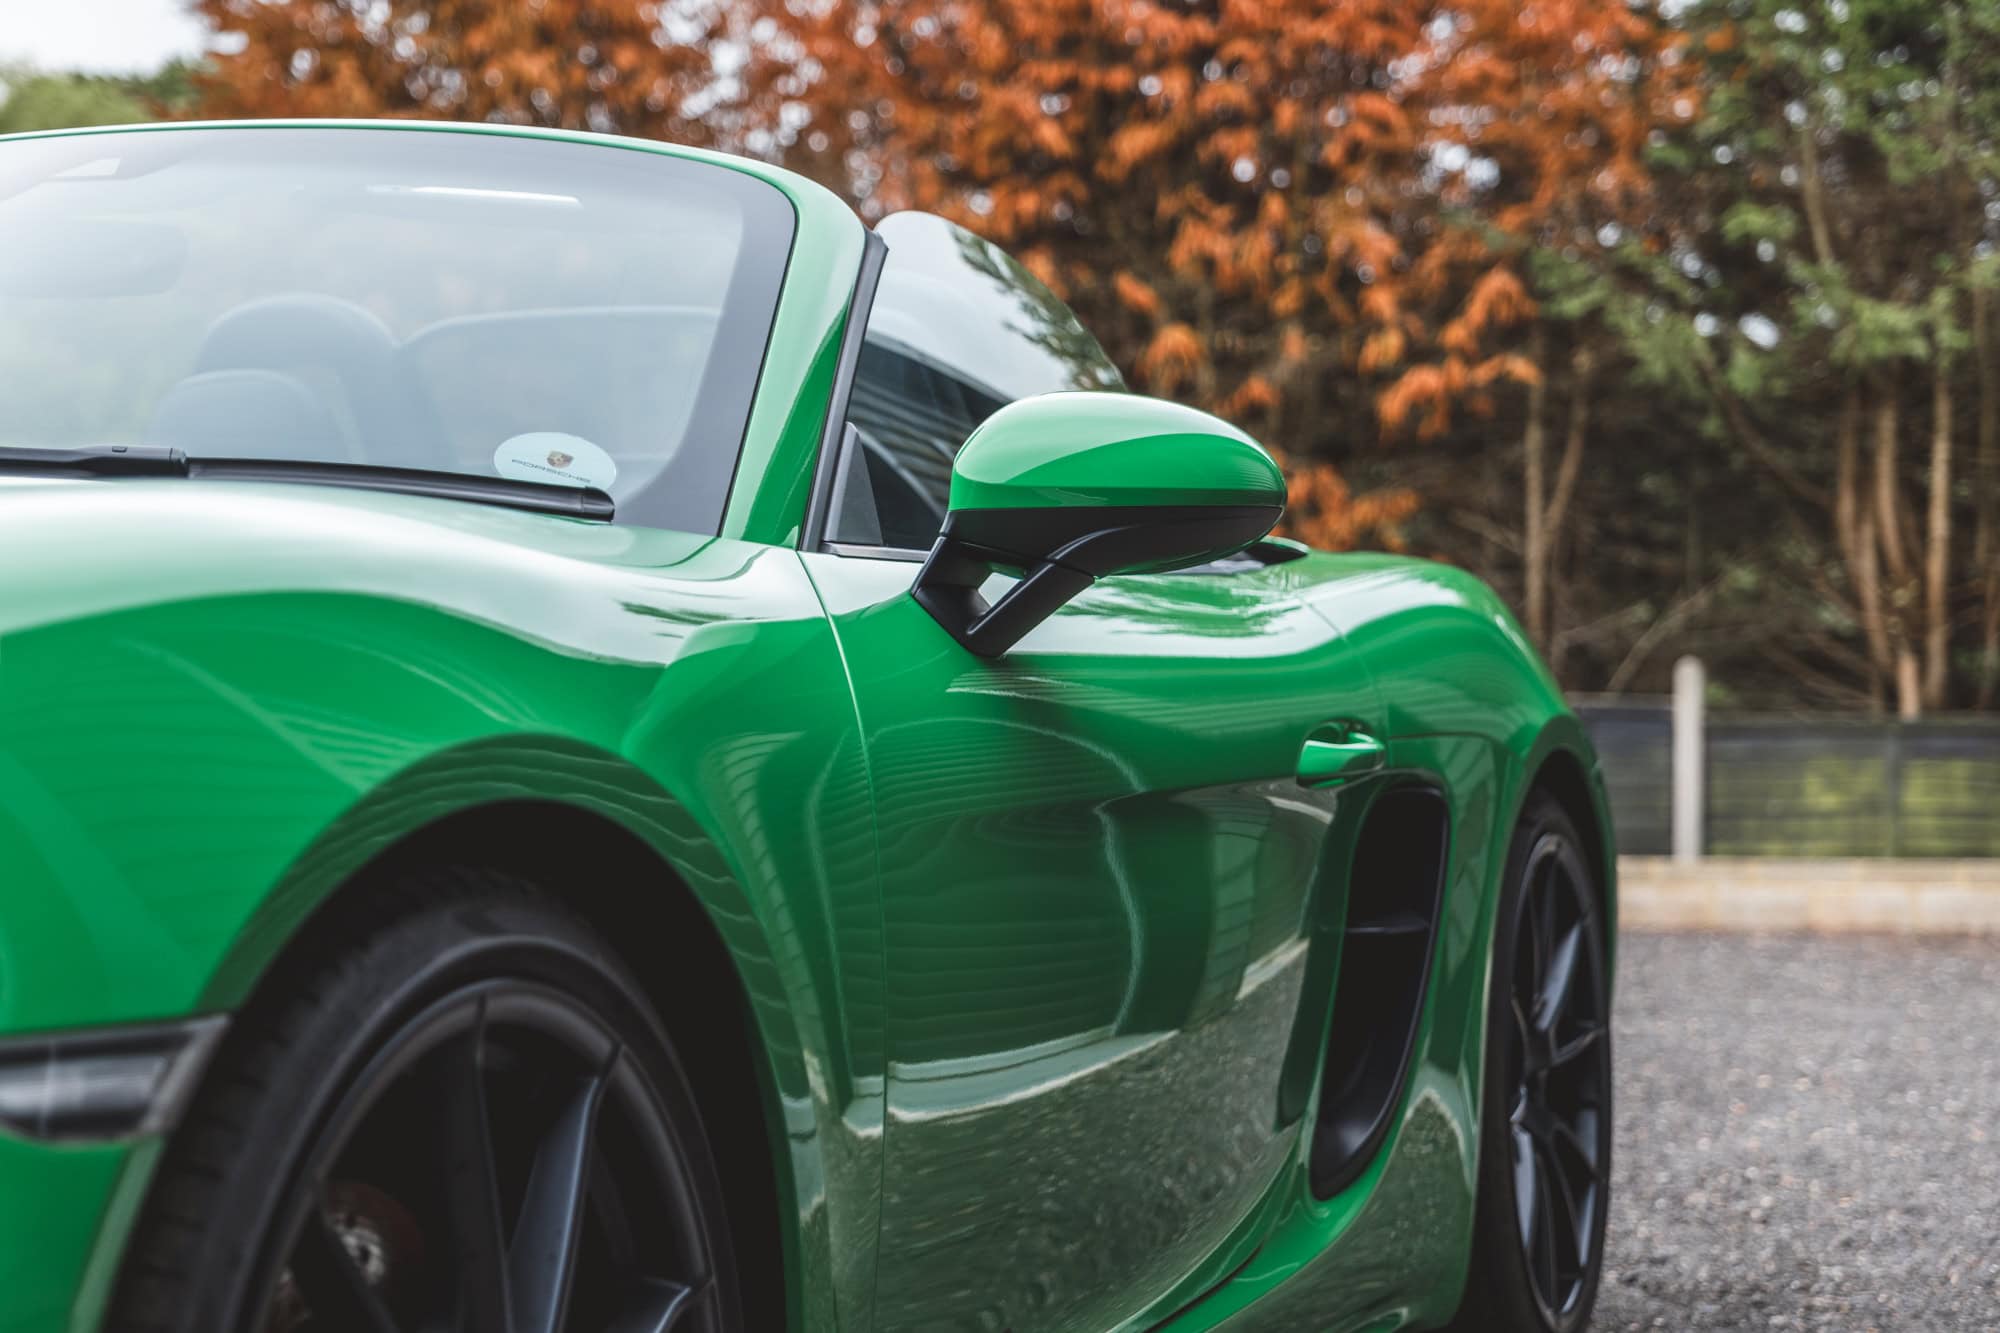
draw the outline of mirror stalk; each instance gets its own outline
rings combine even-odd
[[[966,649],[987,659],[1000,656],[1057,609],[1093,584],[1094,576],[1049,560],[1039,564],[995,603],[989,604],[978,590],[998,566],[1012,563],[1009,558],[942,536],[919,573],[913,592],[916,602]]]
[[[1169,571],[1246,545],[1267,533],[1282,512],[1277,505],[1181,505],[1083,506],[1064,509],[956,510],[948,515],[939,539],[920,571],[912,592],[916,601],[968,650],[985,657],[998,657],[1049,616],[1100,578],[1121,574]],[[1024,579],[990,606],[977,590],[996,569],[1027,570]]]

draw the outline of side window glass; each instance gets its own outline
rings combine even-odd
[[[1092,335],[1048,288],[998,247],[939,217],[905,212],[883,220],[876,228],[889,247],[852,389],[847,434],[827,535],[836,542],[924,550],[932,545],[946,513],[951,462],[971,432],[995,410],[1021,397],[1072,389],[1123,390],[1123,381]]]

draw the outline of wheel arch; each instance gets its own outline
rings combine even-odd
[[[473,866],[517,876],[549,891],[596,929],[624,969],[637,981],[682,1063],[717,1161],[742,1276],[746,1319],[752,1327],[786,1328],[791,1305],[783,1274],[761,1270],[757,1257],[789,1252],[782,1202],[793,1192],[783,1103],[769,1063],[756,1053],[770,1048],[739,964],[704,905],[669,861],[637,834],[601,812],[548,799],[519,799],[464,808],[421,827],[387,849],[322,902],[294,936],[304,937],[324,913],[338,912],[349,896],[393,880],[454,866]],[[579,875],[575,847],[589,847],[588,873]]]
[[[596,929],[640,985],[685,1065],[705,1124],[717,1149],[739,1255],[783,1255],[784,1273],[745,1272],[746,1311],[755,1327],[797,1327],[804,1302],[800,1274],[825,1267],[818,1228],[806,1224],[810,1178],[821,1176],[811,1124],[805,1050],[811,1044],[774,952],[773,935],[714,844],[680,804],[623,761],[572,741],[512,738],[434,757],[360,802],[315,841],[245,923],[212,976],[201,1009],[238,1009],[285,974],[284,960],[310,937],[388,882],[436,868],[470,866],[517,876],[549,891]],[[521,781],[531,767],[543,780]],[[585,764],[592,780],[577,782]]]
[[[1522,784],[1521,806],[1536,792],[1546,793],[1564,809],[1585,843],[1585,851],[1596,874],[1606,918],[1607,959],[1615,962],[1618,907],[1617,851],[1609,804],[1595,752],[1578,718],[1565,712],[1547,723],[1525,767],[1528,779]]]

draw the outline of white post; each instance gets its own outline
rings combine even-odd
[[[1688,864],[1701,858],[1703,847],[1704,784],[1705,772],[1705,670],[1700,659],[1686,655],[1676,662],[1673,674],[1672,718],[1672,767],[1671,846],[1674,861]]]

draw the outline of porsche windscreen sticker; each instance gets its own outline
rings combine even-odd
[[[596,444],[577,436],[559,432],[531,432],[508,438],[494,453],[494,469],[502,477],[545,484],[592,487],[609,492],[617,477],[617,466],[608,453]]]

